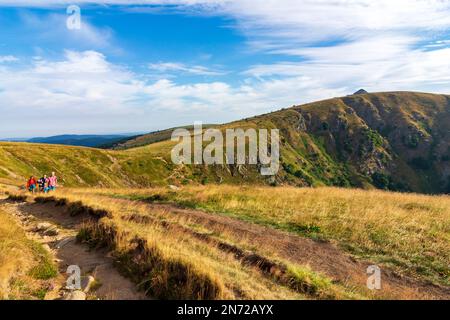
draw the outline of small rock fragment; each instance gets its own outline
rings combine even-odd
[[[61,241],[56,244],[56,248],[59,249],[63,247],[72,241],[76,240],[75,239],[75,237],[68,237],[61,240]]]
[[[50,228],[44,231],[44,235],[51,236],[55,236],[59,234],[59,230],[56,228]]]
[[[81,280],[81,288],[84,293],[90,292],[89,291],[92,285],[95,281],[95,278],[93,276],[89,275],[90,276],[84,277]]]
[[[34,229],[35,232],[40,232],[44,231],[48,229],[52,226],[50,223],[45,222],[37,224],[35,228]]]
[[[86,300],[86,294],[83,292],[79,290],[75,290],[67,294],[63,299],[64,300]]]

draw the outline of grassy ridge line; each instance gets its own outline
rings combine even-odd
[[[0,142],[0,180],[7,183],[24,185],[29,176],[33,175],[38,176],[55,171],[59,178],[60,185],[67,187],[148,187],[172,184],[179,185],[193,183],[221,182],[226,183],[263,183],[255,168],[245,178],[241,175],[232,175],[230,170],[225,166],[174,166],[170,158],[170,151],[174,144],[170,140],[143,147],[121,151],[114,151],[81,147],[20,143],[6,143]]]
[[[330,280],[301,266],[289,265],[284,277],[285,283],[280,286],[273,283],[271,278],[267,279],[267,275],[259,274],[255,268],[236,260],[234,256],[179,230],[178,228],[168,230],[164,225],[158,222],[142,224],[134,222],[126,217],[136,216],[136,211],[144,215],[148,214],[145,207],[140,205],[127,206],[127,212],[123,212],[125,208],[113,200],[106,201],[92,196],[88,197],[65,194],[67,206],[77,204],[85,207],[84,211],[107,210],[110,214],[108,218],[103,218],[97,223],[89,224],[79,233],[79,238],[95,245],[106,245],[113,248],[123,270],[153,297],[165,299],[215,299],[219,298],[234,299],[244,298],[251,299],[297,299],[303,296],[291,292],[288,287],[312,298],[353,298],[358,296],[342,287],[332,284]],[[38,198],[37,201],[55,201],[51,198]],[[69,212],[83,212],[83,210],[69,210]],[[151,216],[159,216],[156,212]]]
[[[97,190],[98,194],[134,200],[153,200],[166,201],[193,208],[197,208],[214,213],[221,213],[243,220],[285,230],[299,235],[317,239],[337,241],[342,248],[355,256],[393,267],[399,272],[428,280],[446,286],[450,285],[450,270],[449,266],[450,256],[450,196],[429,196],[414,194],[391,193],[380,191],[349,190],[333,188],[306,188],[302,189],[287,187],[272,188],[262,187],[210,186],[185,187],[177,191],[161,188],[142,190],[137,189]],[[81,194],[91,191],[76,190]]]
[[[169,176],[169,167],[163,159],[156,157],[152,151],[131,153],[127,152],[117,152],[91,148],[53,145],[18,143],[0,143],[0,179],[17,182],[24,184],[26,179],[31,175],[38,176],[55,171],[60,178],[60,184],[66,186],[101,186],[105,187],[122,186],[147,186],[160,183]]]
[[[110,144],[106,144],[101,147],[106,148],[117,150],[123,150],[140,147],[163,141],[170,140],[173,131],[177,129],[184,129],[192,131],[194,126],[190,125],[188,126],[176,127],[158,131],[156,131],[146,134],[125,138],[120,141],[115,142]],[[217,126],[212,124],[204,124],[201,126],[205,129]]]

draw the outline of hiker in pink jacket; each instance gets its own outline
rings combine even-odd
[[[52,171],[52,175],[48,178],[48,189],[49,191],[53,191],[56,190],[57,184],[57,178],[54,171],[53,173]]]

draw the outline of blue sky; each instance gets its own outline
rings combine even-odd
[[[0,0],[0,137],[41,136],[68,133],[110,133],[148,131],[192,123],[197,121],[221,123],[311,101],[349,94],[362,87],[369,91],[409,90],[442,93],[450,93],[450,4],[446,1],[420,0],[376,1],[244,0],[211,0],[149,1],[115,0],[99,1]],[[70,30],[66,27],[67,5],[76,3],[81,9],[81,30]]]

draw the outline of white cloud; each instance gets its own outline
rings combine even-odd
[[[77,52],[67,51],[63,61],[49,61],[40,59],[33,61],[32,66],[22,66],[22,68],[4,68],[0,70],[0,95],[2,99],[2,107],[19,112],[40,112],[44,110],[52,110],[56,112],[60,110],[69,114],[81,110],[87,114],[96,113],[101,110],[111,112],[120,111],[125,113],[129,111],[122,108],[127,97],[136,92],[136,88],[129,83],[133,80],[132,74],[108,63],[103,55],[94,51]]]
[[[315,41],[336,36],[359,36],[369,31],[403,31],[407,29],[416,29],[437,30],[448,27],[450,23],[448,12],[450,5],[449,1],[429,0],[380,0],[376,1],[368,0],[336,0],[332,1],[322,0],[270,0],[258,2],[258,6],[254,6],[254,1],[250,0],[231,1],[224,9],[236,17],[246,31],[262,36],[277,38],[289,38],[298,41]],[[270,31],[272,35],[263,34]]]
[[[329,47],[299,49],[298,53],[305,57],[307,61],[293,62],[281,62],[270,64],[262,64],[251,66],[242,74],[263,79],[269,79],[275,77],[289,78],[302,76],[318,81],[324,88],[335,88],[345,86],[350,90],[363,87],[370,91],[415,90],[419,90],[440,93],[448,93],[450,89],[450,49],[444,46],[429,50],[425,48],[411,49],[406,39],[398,39],[386,37],[362,42]],[[369,48],[367,51],[362,48]]]
[[[0,56],[0,63],[10,62],[14,62],[20,60],[16,57],[11,55],[8,55],[4,56]]]
[[[247,75],[279,77],[306,77],[326,88],[356,87],[364,85],[376,89],[384,88],[387,83],[405,86],[415,90],[428,89],[433,82],[442,84],[435,91],[445,90],[447,58],[445,49],[450,45],[444,34],[450,27],[450,1],[434,0],[296,0],[266,0],[262,1],[248,0],[104,0],[101,4],[119,4],[137,11],[148,12],[147,4],[176,7],[178,12],[185,10],[189,14],[218,15],[231,17],[235,28],[247,36],[247,43],[252,50],[256,50],[279,56],[290,56],[294,61],[283,63],[283,58],[271,65],[256,65],[248,69]],[[188,66],[178,63],[164,62],[148,66],[155,71],[171,73],[175,72],[202,75],[215,75],[222,72],[212,70],[199,66]],[[25,5],[44,6],[70,3],[70,1],[37,0],[33,1],[20,0],[13,3]],[[100,3],[97,1],[78,1],[81,5]],[[11,4],[10,0],[0,0],[0,4]],[[92,36],[94,44],[101,37]],[[261,72],[264,68],[271,72]],[[293,68],[287,70],[286,66]]]
[[[450,27],[450,1],[418,0],[381,1],[361,0],[337,0],[333,1],[315,0],[305,0],[263,1],[254,6],[252,0],[241,0],[224,4],[221,9],[236,19],[236,25],[248,38],[248,43],[252,49],[281,57],[279,61],[269,64],[255,64],[243,73],[247,76],[254,76],[263,80],[280,79],[289,82],[292,78],[303,77],[315,82],[317,86],[332,90],[336,88],[345,88],[349,91],[362,87],[373,91],[396,90],[413,90],[437,92],[450,92],[449,43],[446,34]]]
[[[77,29],[69,30],[66,26],[67,15],[54,13],[44,14],[39,15],[28,11],[21,11],[19,22],[24,32],[31,32],[35,35],[36,39],[45,44],[54,43],[59,45],[64,48],[74,46],[83,48],[109,50],[119,50],[113,46],[113,31],[107,27],[97,27],[90,23],[89,19],[83,15],[83,11],[81,12],[82,16],[81,21],[81,28]]]
[[[95,51],[86,51],[82,52],[66,51],[64,59],[56,61],[42,59],[35,59],[28,65],[0,68],[0,90],[2,125],[0,131],[17,134],[28,128],[35,130],[44,130],[43,134],[67,132],[94,131],[147,130],[189,123],[195,120],[201,120],[205,122],[229,121],[264,112],[275,110],[293,103],[343,94],[344,90],[323,88],[313,80],[300,77],[294,77],[284,80],[273,80],[261,81],[254,79],[248,79],[235,86],[222,82],[203,82],[182,84],[166,79],[151,82],[123,67],[110,63],[103,54]],[[23,127],[18,128],[16,123],[24,123]],[[27,125],[27,119],[31,119],[31,126]]]
[[[147,11],[145,5],[157,5],[184,8],[189,12],[194,12],[208,14],[226,14],[234,17],[246,31],[260,35],[267,31],[277,38],[284,37],[299,39],[311,39],[316,40],[318,36],[323,37],[333,35],[351,34],[360,30],[376,30],[383,31],[396,29],[401,30],[408,28],[433,30],[448,27],[450,23],[450,17],[448,13],[450,6],[449,1],[441,0],[374,0],[267,0],[263,1],[253,0],[105,0],[101,1],[85,0],[77,0],[78,5],[111,5],[115,4],[134,7],[141,6],[142,11]],[[0,0],[0,5],[30,6],[41,7],[72,4],[73,0]]]
[[[173,73],[171,72],[180,73],[184,73],[196,75],[214,76],[218,76],[226,74],[225,72],[221,71],[212,70],[206,67],[197,65],[193,66],[188,66],[182,63],[174,62],[162,62],[158,63],[151,63],[148,65],[149,69],[162,73]]]

